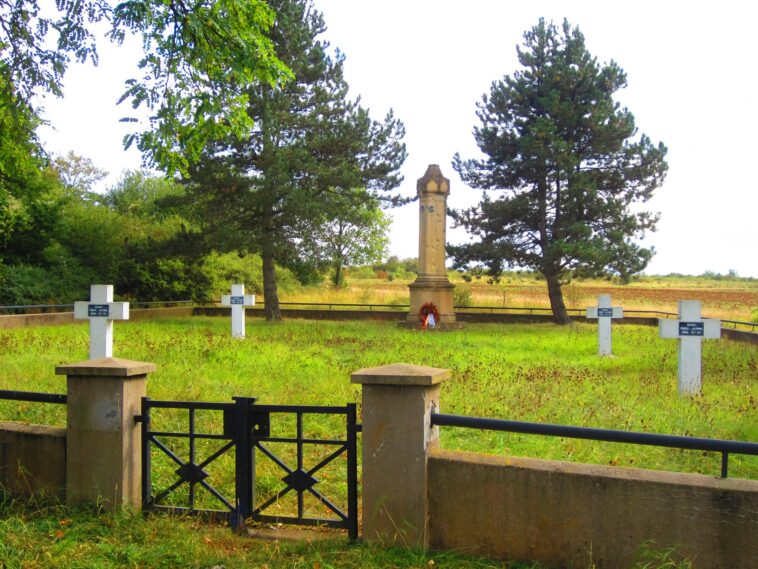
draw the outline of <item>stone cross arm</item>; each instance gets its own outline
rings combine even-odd
[[[717,319],[703,319],[690,321],[686,321],[681,319],[659,319],[659,337],[671,339],[674,338],[690,338],[717,339],[721,337],[721,321]]]
[[[129,320],[129,302],[102,302],[76,301],[74,304],[74,319],[103,318],[111,320]]]
[[[250,295],[244,294],[242,295],[222,295],[221,304],[225,306],[237,306],[250,307],[255,306],[255,295]]]

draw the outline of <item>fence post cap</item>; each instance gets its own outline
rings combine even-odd
[[[450,378],[450,370],[402,363],[396,363],[378,367],[361,369],[351,374],[351,382],[356,384],[371,385],[391,385],[428,386],[437,384]]]
[[[76,363],[60,365],[55,368],[56,375],[78,376],[119,377],[127,377],[142,376],[156,371],[157,367],[154,363],[139,362],[120,358],[105,357]]]

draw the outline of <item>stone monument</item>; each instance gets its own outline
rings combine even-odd
[[[417,182],[417,191],[419,198],[419,247],[418,276],[414,283],[410,284],[410,310],[405,325],[409,327],[419,327],[419,311],[426,303],[432,303],[438,311],[439,319],[435,323],[436,329],[447,329],[462,328],[462,324],[457,322],[453,304],[453,290],[456,286],[449,282],[445,266],[446,254],[446,204],[450,189],[450,181],[442,175],[438,165],[433,164],[428,166],[426,173]]]

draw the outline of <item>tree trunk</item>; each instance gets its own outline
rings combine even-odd
[[[335,263],[335,274],[333,280],[334,287],[338,289],[342,287],[342,275],[341,273],[342,269],[342,264],[340,260]]]
[[[262,248],[261,254],[263,267],[264,311],[265,317],[267,321],[278,321],[282,320],[279,302],[276,279],[275,266],[274,244],[273,219],[269,216],[265,216],[263,222],[264,226]]]
[[[553,316],[555,322],[562,325],[571,324],[571,322],[564,303],[560,282],[558,276],[554,274],[545,274],[548,288],[548,292]]]

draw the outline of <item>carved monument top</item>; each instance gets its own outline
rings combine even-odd
[[[450,181],[442,175],[439,165],[435,164],[431,164],[422,178],[418,179],[417,184],[417,192],[420,197],[424,195],[437,194],[448,195],[450,192]]]

